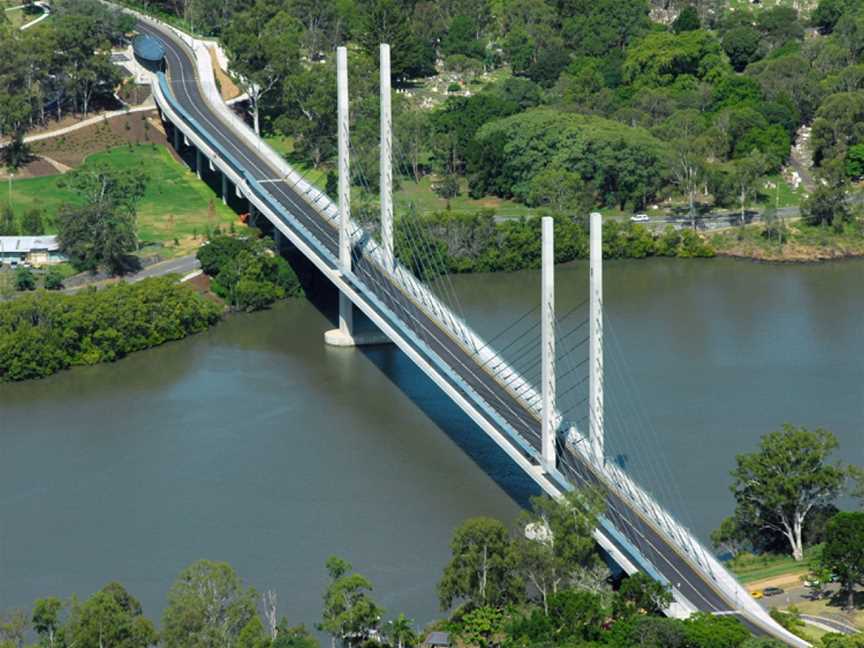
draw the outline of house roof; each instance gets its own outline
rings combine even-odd
[[[166,47],[162,40],[146,34],[140,34],[133,39],[133,49],[136,56],[141,59],[156,62],[160,61],[164,58],[166,51]]]
[[[0,236],[0,253],[5,252],[12,252],[27,253],[35,250],[48,251],[58,251],[60,246],[55,235],[44,235],[42,236]]]

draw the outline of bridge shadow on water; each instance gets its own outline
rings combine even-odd
[[[539,487],[436,385],[395,345],[362,346],[356,349],[385,375],[482,470],[510,497],[520,506],[528,507],[530,498],[541,493]],[[299,276],[309,302],[332,323],[334,327],[338,325],[338,290],[301,254],[289,246],[282,252]],[[355,328],[359,331],[375,330],[374,324],[355,308]]]

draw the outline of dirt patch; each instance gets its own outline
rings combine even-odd
[[[764,579],[747,583],[746,588],[751,591],[768,587],[779,587],[784,589],[799,588],[803,586],[800,578],[808,572],[804,571],[787,573]]]
[[[58,173],[57,169],[49,162],[43,159],[37,157],[26,164],[18,168],[14,174],[14,179],[22,179],[54,175]],[[4,172],[0,177],[4,179],[8,179],[8,172]]]
[[[767,250],[754,246],[744,246],[718,250],[717,255],[722,256],[774,263],[811,263],[860,257],[864,256],[864,250],[856,247],[849,247],[839,246],[835,248],[828,248],[795,244],[785,245],[781,252]]]
[[[214,47],[207,47],[208,51],[210,55],[211,63],[215,78],[223,100],[227,101],[236,97],[242,94],[241,90],[227,74],[220,67]]]
[[[155,111],[149,111],[120,115],[56,137],[32,143],[31,148],[34,154],[47,156],[69,167],[77,167],[90,154],[128,143],[139,144],[153,143],[160,144],[167,144],[164,130],[158,122]]]

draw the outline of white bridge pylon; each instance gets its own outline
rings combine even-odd
[[[554,226],[552,217],[542,217],[541,312],[541,392],[542,396],[541,435],[542,461],[545,469],[555,469],[557,462],[557,430],[559,423],[556,400],[556,376],[554,256]],[[603,357],[602,270],[602,214],[595,212],[590,214],[589,310],[589,437],[593,454],[600,465],[605,462],[604,439]]]

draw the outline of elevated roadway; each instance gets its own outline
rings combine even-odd
[[[352,273],[347,277],[339,271],[337,221],[286,176],[285,169],[216,104],[191,47],[169,27],[139,19],[138,31],[163,39],[166,45],[167,78],[160,79],[155,97],[164,117],[181,130],[184,139],[204,152],[208,161],[232,179],[238,193],[244,195],[326,275],[514,460],[547,492],[554,495],[582,485],[601,485],[607,494],[607,511],[595,536],[607,552],[629,573],[641,569],[672,588],[679,616],[698,610],[716,614],[737,614],[757,633],[775,636],[794,646],[807,646],[774,623],[731,578],[692,538],[675,530],[674,524],[649,501],[640,508],[634,504],[633,488],[590,461],[585,453],[562,436],[559,440],[559,464],[556,470],[544,470],[539,463],[541,430],[538,413],[477,358],[478,354],[432,316],[424,305],[385,269],[360,240],[354,247]]]

